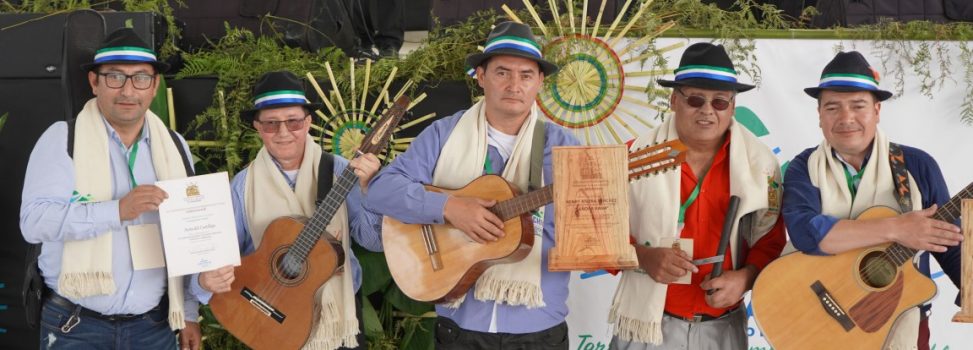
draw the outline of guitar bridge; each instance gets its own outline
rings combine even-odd
[[[840,324],[846,332],[856,327],[854,323],[848,315],[837,302],[823,285],[820,281],[816,281],[810,286],[817,296],[819,301],[826,312]]]
[[[282,324],[286,316],[254,293],[249,289],[244,287],[241,291],[241,295],[255,308],[266,316],[270,317],[276,321]]]

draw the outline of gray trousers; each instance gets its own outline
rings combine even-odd
[[[662,349],[671,350],[675,349],[698,350],[747,350],[748,346],[746,310],[742,306],[719,319],[695,323],[663,315],[662,322],[663,344],[657,345],[621,340],[617,336],[613,337],[609,349],[614,350],[649,350]]]

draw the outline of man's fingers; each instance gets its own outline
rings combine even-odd
[[[486,226],[488,227],[491,234],[497,237],[503,237],[504,235],[503,226],[503,222],[497,217],[491,213],[487,213],[489,214],[484,216],[488,224]]]

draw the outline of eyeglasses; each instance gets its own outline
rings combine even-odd
[[[707,100],[705,97],[694,95],[687,95],[680,90],[682,89],[676,89],[677,92],[686,99],[687,103],[690,107],[697,108],[701,108],[706,104]],[[709,100],[710,104],[714,110],[721,111],[726,110],[730,105],[732,101],[720,98],[716,98]]]
[[[306,115],[304,118],[300,118],[284,120],[279,120],[265,121],[255,120],[257,127],[258,131],[265,133],[274,133],[278,132],[281,124],[286,125],[287,130],[292,131],[297,131],[301,130],[304,126],[304,122],[307,117]]]
[[[143,90],[150,88],[154,80],[155,76],[147,73],[138,73],[131,75],[127,75],[122,73],[114,72],[103,73],[99,72],[97,75],[104,77],[105,83],[109,88],[119,89],[123,87],[127,80],[131,79],[133,87],[136,89]]]

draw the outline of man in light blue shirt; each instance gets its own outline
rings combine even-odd
[[[321,108],[320,104],[309,103],[304,95],[304,87],[300,80],[289,71],[264,73],[253,89],[254,107],[241,113],[242,120],[257,130],[263,145],[253,162],[234,176],[231,185],[240,253],[248,256],[258,248],[271,221],[282,216],[312,217],[315,211],[321,166],[327,157],[332,159],[333,178],[337,180],[349,165],[358,177],[329,226],[333,228],[347,227],[347,233],[341,229],[328,230],[342,240],[350,238],[369,251],[381,251],[381,216],[367,210],[362,199],[370,179],[379,170],[380,162],[374,154],[364,154],[350,161],[339,156],[323,153],[320,146],[312,141],[308,133],[311,123],[311,111]],[[339,343],[342,349],[367,349],[361,322],[361,308],[355,295],[361,284],[361,266],[351,249],[344,251],[351,263],[345,274],[333,276],[325,285],[338,284],[336,288],[321,288],[315,310],[336,309],[321,305],[332,302],[336,306],[343,305],[344,299],[356,305],[354,311],[334,315],[322,314],[305,346],[313,348],[337,347]],[[235,279],[234,268],[231,266],[201,274],[200,281],[208,289],[220,293],[230,291],[232,283]],[[334,290],[345,288],[349,294],[339,298],[330,294],[342,294]],[[351,328],[331,327],[343,323],[354,324]],[[349,269],[351,274],[347,287],[344,280]],[[209,296],[204,296],[203,302],[209,302]],[[330,331],[319,331],[330,327]],[[238,334],[245,341],[246,336]]]
[[[167,64],[157,61],[154,52],[129,28],[123,28],[109,35],[91,64],[83,65],[96,98],[88,102],[76,121],[55,123],[40,137],[31,154],[26,173],[20,219],[21,228],[26,242],[43,244],[38,263],[47,288],[41,315],[41,348],[79,347],[102,349],[126,348],[149,349],[172,349],[176,347],[176,337],[172,330],[184,327],[185,322],[197,320],[197,303],[192,286],[198,284],[190,276],[168,279],[165,268],[134,269],[132,256],[146,253],[130,243],[130,235],[158,233],[158,207],[168,195],[152,183],[158,180],[189,175],[188,149],[182,137],[170,132],[148,108],[155,95],[159,74],[168,68]],[[89,194],[86,183],[97,189]],[[68,144],[69,138],[79,142]]]
[[[491,32],[483,53],[468,56],[467,63],[476,69],[477,82],[484,90],[484,99],[467,110],[434,122],[417,137],[406,152],[398,157],[372,181],[366,200],[368,207],[405,223],[416,224],[448,223],[464,232],[472,242],[484,243],[495,240],[503,234],[502,221],[487,209],[496,202],[472,197],[455,196],[425,190],[424,185],[429,184],[444,188],[459,188],[482,174],[499,174],[518,187],[528,187],[523,177],[525,165],[535,162],[527,155],[534,145],[532,125],[543,130],[544,141],[537,143],[537,147],[543,147],[542,172],[544,185],[552,182],[551,148],[555,146],[577,145],[578,141],[563,128],[552,123],[544,123],[534,102],[545,78],[557,72],[557,66],[543,59],[529,27],[518,23],[506,22],[500,24]],[[540,246],[520,262],[492,266],[467,293],[459,307],[437,305],[436,347],[440,349],[498,349],[502,348],[568,349],[566,322],[569,272],[550,272],[547,267],[548,251],[554,244],[553,205],[546,205],[543,219],[537,221],[536,233],[535,246]],[[524,284],[526,293],[500,293],[497,298],[477,297],[478,292],[495,293],[483,285],[494,285],[506,290],[513,290]],[[498,283],[481,283],[497,268],[512,269],[511,278],[497,277]],[[514,300],[523,295],[531,295],[530,300]],[[525,283],[509,282],[519,278]]]

